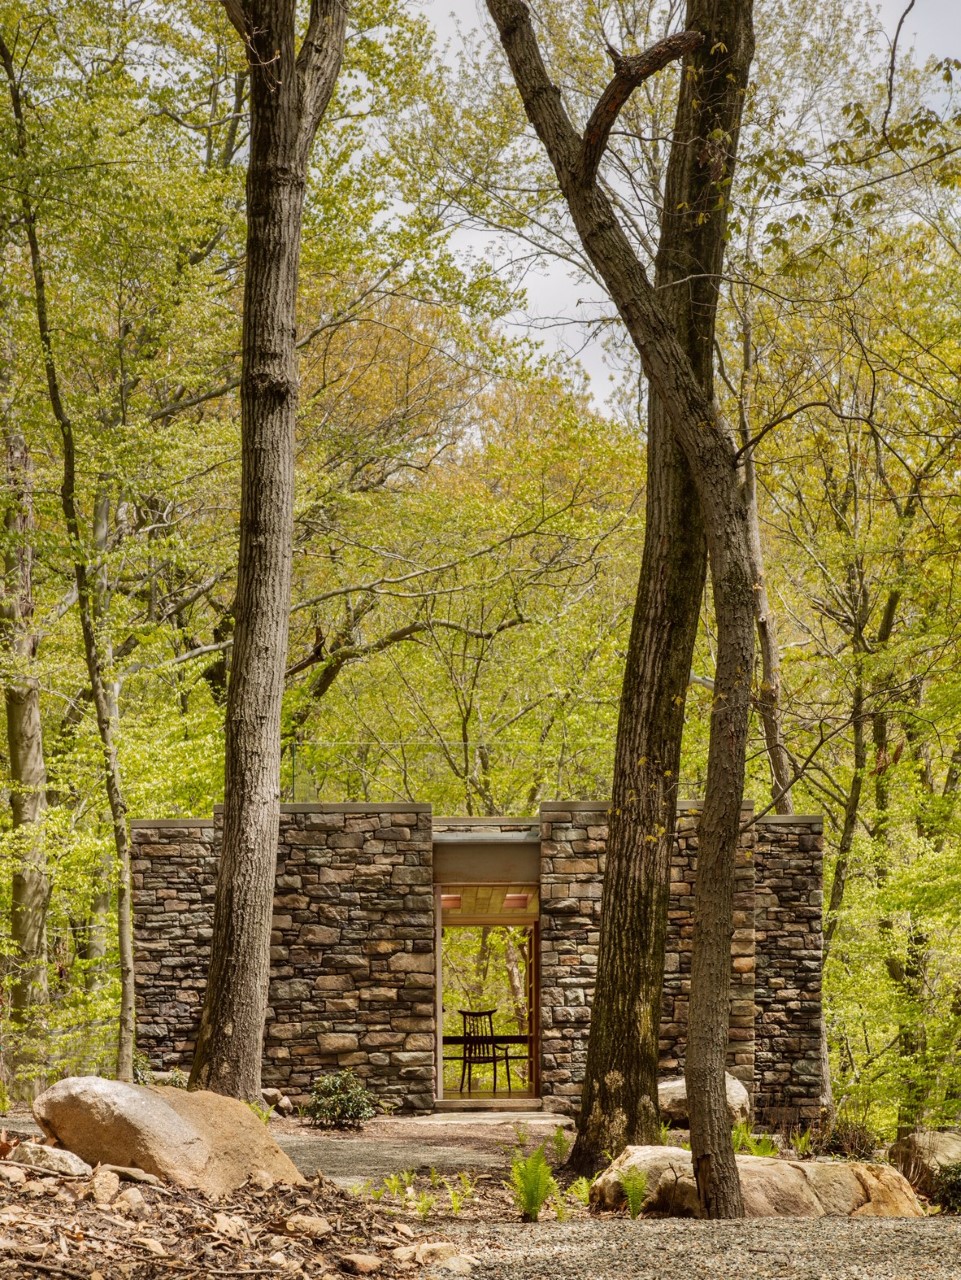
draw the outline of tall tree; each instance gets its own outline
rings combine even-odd
[[[346,26],[346,0],[311,0],[305,34],[297,50],[298,6],[295,0],[222,0],[245,45],[250,75],[251,126],[247,180],[247,241],[241,393],[242,421],[242,481],[234,644],[226,707],[226,772],[223,844],[218,877],[210,968],[190,1085],[252,1100],[259,1097],[262,1048],[269,978],[269,946],[278,826],[281,740],[280,719],[288,636],[293,535],[294,437],[298,395],[296,304],[304,199],[310,153],[342,63]]]
[[[753,656],[754,598],[749,522],[737,471],[735,441],[647,276],[611,202],[597,181],[598,169],[620,109],[638,84],[679,56],[693,57],[686,73],[697,81],[688,111],[713,91],[713,128],[678,139],[719,208],[727,208],[744,91],[753,50],[750,3],[735,1],[691,8],[701,26],[666,39],[635,58],[616,55],[614,77],[579,135],[543,62],[527,6],[520,0],[487,0],[528,115],[549,156],[582,244],[623,319],[675,442],[690,470],[694,503],[700,507],[711,567],[719,639],[705,801],[701,817],[687,1062],[695,1172],[703,1211],[709,1216],[740,1216],[742,1207],[724,1100],[734,867],[743,785]],[[619,895],[634,907],[620,922],[608,918],[601,943],[597,989],[602,1009],[586,1091],[577,1162],[584,1166],[598,1159],[605,1136],[627,1141],[656,1111],[633,1091],[637,1059],[623,1054],[623,1040],[639,1045],[638,1025],[656,1038],[657,1018],[650,963],[645,974],[634,952],[647,948],[650,939],[637,936],[637,919],[650,923],[663,906],[664,887],[650,867],[642,877],[632,842],[617,834],[618,807],[614,802],[615,844],[608,861],[606,905]],[[635,757],[625,798],[637,814],[638,781],[644,795],[662,793],[659,818],[674,808],[674,777],[665,777],[668,746],[665,759],[653,762],[659,776],[637,778]],[[641,834],[641,847],[655,850],[671,829],[653,826]],[[698,566],[685,564],[689,592],[698,582]],[[675,466],[671,480],[679,497],[685,481]],[[641,712],[653,726],[653,698]],[[686,637],[690,621],[682,615],[679,634]],[[650,742],[664,742],[659,730],[645,735]],[[627,923],[627,936],[613,937],[614,930]],[[723,234],[713,255],[720,265]]]

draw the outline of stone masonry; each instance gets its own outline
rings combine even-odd
[[[417,1110],[433,1107],[435,1060],[434,946],[431,825],[430,806],[285,806],[281,823],[271,951],[272,966],[263,1074],[264,1083],[305,1099],[314,1077],[323,1070],[351,1066],[383,1100]],[[135,949],[138,987],[138,1044],[159,1067],[189,1066],[194,1045],[212,928],[215,867],[214,830],[206,827],[207,843],[200,843],[196,826],[134,824]]]
[[[305,1101],[319,1072],[350,1066],[385,1101],[414,1111],[433,1108],[436,1064],[435,919],[432,816],[429,805],[284,805],[279,840],[263,1081]],[[806,817],[752,819],[747,810],[737,869],[728,1066],[753,1092],[760,1119],[810,1123],[820,1107],[821,929],[822,821]],[[220,817],[209,823],[196,820],[133,822],[138,1044],[157,1068],[190,1067],[210,948]],[[580,1093],[596,971],[602,882],[607,838],[607,806],[600,803],[543,804],[540,817],[540,962],[541,1094],[547,1107],[573,1111]],[[683,1072],[697,857],[696,805],[681,806],[673,858],[660,1044],[662,1074]],[[439,830],[471,831],[471,820],[445,820]],[[478,825],[478,840],[491,841],[491,823]],[[504,820],[502,835],[531,825]]]

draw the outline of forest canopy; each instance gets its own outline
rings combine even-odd
[[[490,34],[468,33],[445,51],[427,18],[397,0],[364,0],[351,6],[345,62],[310,161],[301,264],[294,563],[283,729],[284,800],[418,800],[453,814],[534,814],[541,801],[609,795],[618,704],[643,535],[646,389],[582,251]],[[0,651],[8,715],[0,857],[4,1045],[14,1018],[22,1048],[1,1063],[6,1087],[112,1060],[119,997],[117,821],[210,814],[223,799],[223,722],[233,634],[240,481],[240,367],[249,83],[243,55],[221,5],[116,0],[0,1],[0,407],[5,469]],[[746,106],[718,320],[716,394],[753,464],[769,598],[777,620],[783,725],[796,810],[825,815],[826,994],[835,1097],[884,1129],[910,1116],[956,1122],[960,1082],[961,685],[958,668],[961,220],[961,140],[953,60],[920,65],[902,45],[894,56],[869,4],[757,4],[757,51]],[[655,253],[678,71],[669,67],[632,98],[611,141],[602,180],[643,258]],[[575,106],[594,102],[610,75],[604,41],[633,54],[667,31],[674,10],[653,0],[610,7],[582,1],[544,14],[538,32],[555,79]],[[680,798],[703,794],[718,631],[705,598],[686,712]],[[613,381],[601,386],[553,336],[551,309],[604,347]],[[773,803],[763,726],[754,710],[746,790],[759,812]]]

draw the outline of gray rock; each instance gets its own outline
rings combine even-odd
[[[933,1193],[936,1172],[943,1166],[961,1162],[961,1135],[952,1132],[922,1131],[899,1140],[890,1147],[889,1158],[920,1193],[929,1196]]]
[[[682,1076],[658,1082],[658,1099],[661,1118],[676,1128],[689,1128],[689,1117],[685,1078]],[[731,1126],[746,1122],[750,1116],[750,1097],[744,1085],[732,1075],[725,1073],[726,1098]]]
[[[8,1158],[12,1161],[46,1173],[62,1176],[90,1176],[93,1171],[91,1166],[71,1151],[30,1143],[22,1143],[15,1148]]]
[[[205,1091],[190,1092],[173,1088],[143,1087],[93,1076],[61,1080],[34,1101],[34,1114],[46,1133],[88,1162],[140,1168],[186,1189],[196,1189],[216,1198],[239,1188],[256,1170],[263,1170],[277,1182],[299,1184],[304,1181],[294,1165],[271,1138],[265,1125],[242,1102]]]
[[[889,1166],[838,1161],[829,1163],[792,1161],[776,1158],[739,1155],[736,1159],[746,1218],[774,1217],[815,1218],[827,1216],[920,1217],[924,1215],[905,1177]],[[628,1169],[639,1169],[647,1175],[647,1193],[642,1208],[644,1212],[675,1217],[700,1217],[700,1211],[690,1152],[678,1148],[655,1146],[627,1147],[591,1188],[591,1204],[599,1208],[618,1208],[625,1200],[621,1176]]]

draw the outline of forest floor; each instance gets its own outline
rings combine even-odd
[[[164,1280],[267,1276],[338,1280],[352,1274],[444,1280],[458,1274],[486,1280],[806,1280],[961,1280],[961,1219],[773,1219],[719,1223],[593,1215],[569,1197],[561,1220],[548,1208],[536,1224],[521,1224],[504,1181],[519,1138],[551,1147],[558,1117],[446,1115],[418,1118],[377,1119],[358,1134],[320,1134],[296,1120],[271,1120],[271,1131],[312,1181],[303,1188],[244,1189],[219,1202],[168,1187],[139,1186],[104,1205],[95,1202],[90,1179],[51,1177],[32,1172],[25,1183],[10,1186],[0,1175],[0,1277],[21,1280]],[[10,1129],[26,1127],[10,1116]]]

